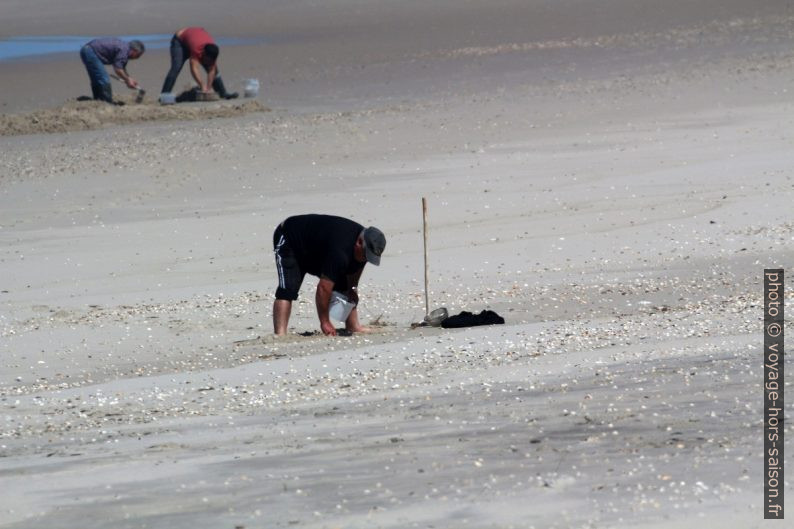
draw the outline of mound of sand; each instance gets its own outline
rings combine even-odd
[[[37,110],[27,113],[0,115],[0,136],[52,133],[94,129],[115,125],[136,123],[149,121],[192,120],[233,117],[255,112],[263,112],[271,110],[255,100],[228,102],[228,101],[208,103],[182,104],[163,106],[156,102],[147,100],[139,104],[133,103],[131,99],[125,99],[123,105],[112,105],[96,101],[70,101],[57,108]]]

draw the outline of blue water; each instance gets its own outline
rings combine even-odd
[[[98,37],[80,36],[26,36],[0,40],[0,61],[5,61],[24,58],[31,58],[60,53],[78,53],[81,47],[89,41]],[[142,40],[147,49],[160,49],[168,47],[173,34],[146,34],[144,35],[122,35],[117,38],[128,41],[134,39]],[[237,45],[249,43],[253,43],[254,41],[242,39],[215,39],[219,45]]]

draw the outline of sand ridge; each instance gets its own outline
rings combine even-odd
[[[270,111],[267,107],[257,100],[237,100],[220,102],[161,105],[147,96],[141,104],[134,103],[132,97],[124,96],[118,99],[124,105],[113,105],[98,101],[69,101],[58,107],[16,114],[0,115],[0,136],[53,133],[98,129],[106,127],[146,122],[206,120],[216,118],[230,118],[252,113]]]

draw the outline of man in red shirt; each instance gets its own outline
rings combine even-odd
[[[219,49],[214,40],[204,28],[196,27],[187,27],[176,32],[172,38],[170,47],[171,61],[171,66],[163,85],[161,93],[170,93],[185,62],[190,60],[190,70],[193,77],[198,84],[202,92],[209,92],[212,87],[220,96],[226,99],[232,99],[238,97],[238,92],[231,93],[227,92],[217,68],[217,60]],[[206,83],[200,72],[199,67],[203,68],[207,74]]]

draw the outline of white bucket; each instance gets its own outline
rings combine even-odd
[[[258,95],[259,87],[259,79],[246,79],[245,84],[244,92],[244,96],[248,98],[252,97],[256,97]]]
[[[161,104],[166,105],[175,104],[176,100],[176,98],[175,94],[174,94],[170,92],[166,93],[161,93],[159,97],[159,100]]]
[[[344,295],[336,291],[333,291],[330,302],[329,313],[330,318],[342,322],[346,321],[356,304],[352,302]]]

